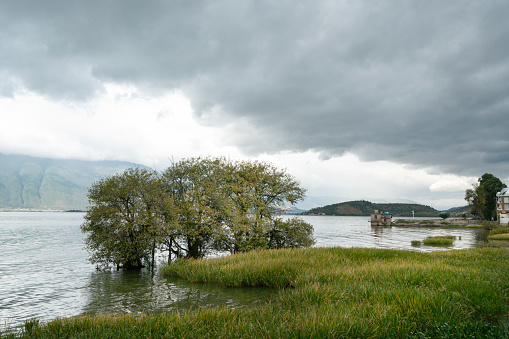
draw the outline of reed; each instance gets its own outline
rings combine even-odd
[[[495,240],[500,240],[504,241],[509,240],[509,227],[499,227],[492,230],[491,230],[488,236],[488,240],[491,242]]]
[[[489,236],[491,236],[501,234],[509,234],[509,227],[501,227],[494,229],[490,231]]]
[[[501,234],[497,234],[488,236],[488,240],[509,240],[509,233],[505,233]]]
[[[140,316],[120,315],[86,316],[55,320],[46,324],[33,324],[21,333],[6,336],[53,338],[63,337],[110,338],[124,337],[139,338],[202,338],[262,337],[267,338],[321,337],[356,338],[433,338],[438,333],[451,333],[451,338],[460,333],[489,338],[485,333],[493,333],[492,339],[509,335],[501,324],[509,309],[509,265],[504,265],[509,259],[509,250],[493,248],[443,251],[431,253],[395,250],[348,248],[309,248],[260,251],[210,259],[180,260],[164,268],[164,274],[181,277],[197,282],[213,282],[229,287],[265,286],[281,290],[276,298],[269,303],[252,308],[232,309],[220,307],[180,313],[172,312]]]

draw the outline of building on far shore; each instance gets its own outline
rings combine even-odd
[[[497,219],[500,225],[508,225],[509,221],[509,190],[508,188],[504,188],[504,189],[496,194],[497,208]]]
[[[378,211],[379,210],[374,210],[374,212],[371,216],[371,226],[378,226],[391,225],[392,221],[392,215],[388,214],[387,212],[383,213]]]

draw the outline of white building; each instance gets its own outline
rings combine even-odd
[[[496,195],[497,207],[497,214],[498,220],[500,225],[508,225],[509,221],[509,190],[508,188],[504,188],[500,193],[499,191]]]

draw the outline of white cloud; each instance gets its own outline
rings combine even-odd
[[[467,189],[472,187],[472,182],[476,180],[473,178],[464,178],[458,177],[460,178],[444,179],[440,180],[434,183],[429,186],[430,191],[435,192],[456,192],[460,191],[464,192]]]
[[[302,185],[308,189],[308,196],[334,196],[346,198],[350,200],[361,199],[372,201],[387,201],[405,199],[414,201],[442,209],[464,205],[464,192],[437,191],[433,192],[429,190],[429,186],[436,182],[451,181],[461,181],[470,179],[451,175],[437,174],[431,173],[423,169],[416,169],[407,166],[386,161],[362,162],[356,155],[348,153],[340,157],[334,157],[327,160],[321,160],[319,154],[315,152],[308,151],[303,153],[288,152],[271,155],[261,155],[259,159],[271,162],[282,168],[286,168],[288,172],[300,180]]]
[[[235,154],[239,152],[233,147],[224,146],[222,142],[224,137],[220,128],[201,126],[193,115],[190,103],[180,91],[158,96],[145,96],[134,87],[111,85],[106,86],[105,94],[82,105],[64,102],[55,102],[30,92],[23,92],[12,98],[0,98],[0,116],[3,122],[2,132],[0,136],[0,153],[17,153],[56,158],[72,158],[96,160],[112,159],[138,162],[151,166],[165,163],[173,156],[177,158],[207,154],[212,155]]]
[[[169,163],[169,159],[196,156],[227,156],[233,159],[244,159],[249,158],[235,146],[233,134],[254,133],[247,121],[242,122],[242,128],[238,129],[239,125],[226,120],[214,126],[200,124],[201,120],[194,116],[191,103],[183,93],[176,91],[156,96],[151,96],[132,86],[123,86],[108,84],[104,94],[88,102],[79,104],[59,101],[53,101],[25,90],[12,98],[0,98],[0,117],[3,122],[0,138],[0,153],[16,153],[55,158],[75,158],[89,160],[119,160],[136,162],[163,170]],[[455,202],[462,203],[464,188],[476,179],[450,175],[432,174],[423,169],[417,169],[388,161],[363,162],[355,154],[347,153],[339,157],[331,157],[325,160],[315,151],[288,151],[272,154],[264,154],[251,158],[271,162],[287,171],[299,180],[310,196],[336,196],[348,199],[385,200],[406,199],[442,207]],[[221,119],[220,115],[216,114],[216,118]]]

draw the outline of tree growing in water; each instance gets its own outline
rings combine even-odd
[[[86,233],[86,247],[91,254],[90,262],[107,266],[111,264],[125,268],[140,268],[144,265],[143,260],[154,253],[156,244],[160,241],[163,225],[161,209],[162,205],[160,190],[155,172],[142,169],[128,169],[122,174],[110,176],[93,184],[88,195],[90,206],[85,216],[85,221],[81,226],[82,232]]]
[[[210,250],[228,251],[232,253],[259,249],[289,247],[304,247],[313,245],[312,226],[302,220],[284,221],[276,217],[281,214],[280,206],[287,202],[294,204],[305,197],[305,191],[292,176],[268,163],[247,161],[235,162],[222,158],[190,158],[174,163],[161,174],[141,169],[130,169],[121,174],[109,177],[94,184],[89,191],[90,206],[81,229],[87,235],[86,242],[88,250],[92,253],[90,260],[94,263],[107,265],[111,264],[128,268],[140,268],[151,259],[153,264],[155,249],[159,248],[169,253],[169,260],[173,254],[179,257],[196,258],[204,257]]]

